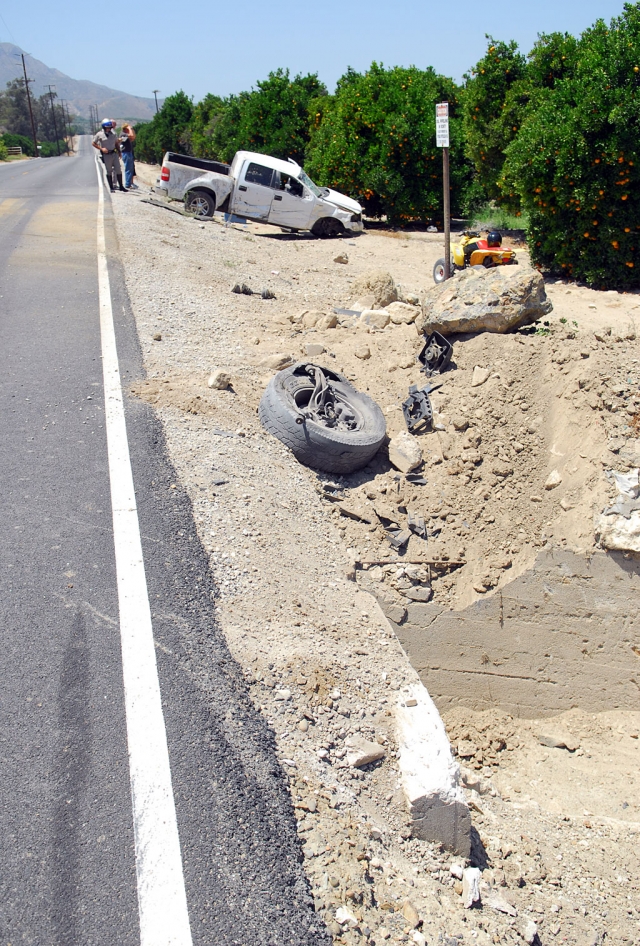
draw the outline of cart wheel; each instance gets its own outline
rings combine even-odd
[[[483,259],[483,261],[482,265],[487,269],[494,268],[496,264],[495,263],[492,257],[488,256]]]
[[[434,266],[433,273],[434,282],[437,284],[444,282],[446,278],[445,269],[445,259],[442,258],[437,260]],[[450,262],[449,276],[451,277],[454,273],[455,268],[452,259]]]

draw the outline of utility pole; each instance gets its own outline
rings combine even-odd
[[[153,94],[154,94],[155,100],[156,113],[158,113],[159,109],[158,104],[157,95],[160,90],[155,89],[157,90],[152,90]]]
[[[51,104],[53,121],[58,156],[60,156],[60,148],[58,136],[53,97],[52,85],[48,85],[49,92]]]
[[[67,138],[66,149],[66,153],[73,152],[72,143],[71,125],[68,107],[65,107],[65,101],[61,100],[62,115],[65,128],[65,137]]]
[[[21,54],[24,76],[25,86],[27,98],[30,117],[34,147],[35,152],[34,157],[38,157],[39,156],[35,122],[32,107],[29,88],[29,81],[27,75],[24,54]]]

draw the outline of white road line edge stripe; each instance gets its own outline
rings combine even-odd
[[[134,827],[141,946],[193,946],[191,935],[166,734],[157,669],[152,625],[127,435],[114,327],[104,228],[104,184],[100,166],[96,160],[99,190],[97,244],[100,322],[105,401],[105,410],[117,580],[130,777]]]

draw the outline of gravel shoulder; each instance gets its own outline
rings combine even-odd
[[[137,194],[113,195],[120,249],[147,372],[132,391],[153,406],[164,428],[171,461],[191,501],[195,522],[219,591],[215,613],[257,704],[275,733],[282,766],[288,777],[307,871],[319,914],[337,943],[521,943],[535,921],[542,942],[637,942],[639,935],[635,859],[640,818],[629,772],[637,771],[639,714],[562,719],[553,724],[580,730],[574,750],[542,747],[537,736],[541,724],[494,715],[452,713],[444,722],[464,767],[475,830],[472,862],[482,868],[483,908],[464,910],[455,858],[438,846],[412,838],[398,771],[395,710],[418,679],[371,592],[401,602],[404,585],[424,580],[387,563],[353,575],[354,559],[382,557],[386,540],[375,525],[345,517],[318,492],[331,479],[304,468],[259,426],[256,409],[276,356],[303,357],[307,343],[323,346],[322,361],[345,372],[385,410],[390,436],[404,428],[399,404],[416,378],[415,354],[419,341],[414,325],[394,325],[382,332],[365,332],[351,324],[304,328],[301,312],[328,313],[353,301],[352,282],[368,270],[389,270],[408,298],[430,287],[432,265],[443,252],[436,236],[375,233],[337,242],[281,234],[272,228],[195,221],[142,202],[156,172],[139,166]],[[555,307],[550,336],[477,336],[456,344],[456,368],[434,400],[444,430],[423,441],[429,487],[410,488],[383,459],[340,483],[356,512],[376,503],[409,503],[440,527],[429,554],[467,561],[463,568],[441,572],[433,583],[434,599],[458,608],[494,591],[529,564],[549,539],[576,549],[593,543],[592,506],[606,503],[609,490],[601,475],[611,442],[633,415],[600,410],[601,401],[619,398],[612,385],[638,368],[634,321],[639,297],[608,296],[559,284],[548,289]],[[348,741],[356,737],[382,746],[385,756],[362,769],[348,763]],[[543,488],[557,462],[552,447],[569,443],[571,456],[563,459],[563,496]],[[464,442],[493,458],[495,486],[464,457]],[[585,758],[612,757],[578,799],[571,785],[585,779]],[[209,389],[206,380],[216,367],[232,375],[230,390]],[[276,300],[231,293],[235,283],[273,291]],[[486,385],[469,387],[475,365],[491,367]],[[613,313],[625,331],[594,338]],[[475,423],[459,431],[453,419],[465,409]],[[338,253],[347,253],[347,264],[333,262]]]

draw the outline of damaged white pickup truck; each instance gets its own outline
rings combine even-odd
[[[286,161],[261,154],[238,151],[230,165],[168,152],[164,156],[160,178],[156,184],[155,191],[171,199],[184,200],[186,209],[201,216],[211,216],[218,211],[274,225],[290,231],[310,230],[314,235],[325,237],[339,236],[346,232],[363,231],[362,208],[358,202],[333,190],[315,185],[300,166],[290,159]]]

